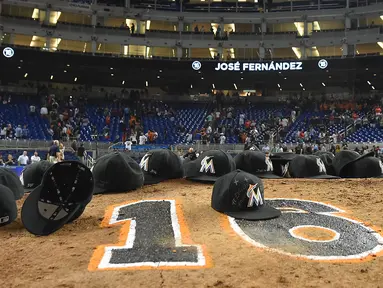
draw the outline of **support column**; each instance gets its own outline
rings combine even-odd
[[[95,27],[97,24],[97,15],[96,14],[92,14],[91,19],[91,25]]]
[[[0,30],[0,45],[2,45],[3,40],[3,36],[4,34],[2,30]],[[0,3],[0,5],[1,5],[1,4]]]
[[[50,15],[51,11],[50,8],[47,8],[46,11],[44,22],[45,25],[49,25],[50,23]]]
[[[14,39],[15,37],[13,33],[11,33],[9,39],[9,44],[12,45],[14,44]]]
[[[346,8],[349,8],[349,0],[346,0]]]
[[[219,55],[219,59],[220,61],[223,57],[223,47],[218,47],[217,52],[218,52],[220,56]]]
[[[192,58],[192,52],[191,48],[188,48],[188,57],[191,58]]]
[[[176,49],[177,49],[176,52],[177,59],[180,60],[182,57],[182,47],[177,46]]]
[[[51,41],[52,37],[50,36],[46,36],[45,48],[44,46],[44,48],[48,51],[52,50],[51,49]]]
[[[308,36],[309,32],[308,34],[308,21],[306,20],[304,20],[304,32],[303,36]]]
[[[344,58],[348,56],[349,55],[348,51],[348,47],[349,48],[347,43],[343,43],[345,44],[342,44],[342,58]]]
[[[301,45],[300,48],[301,55],[301,59],[305,60],[306,58],[307,60],[307,55],[306,46]]]
[[[345,19],[345,29],[347,30],[351,29],[351,18],[348,16],[346,16]]]
[[[259,55],[260,59],[264,59],[265,57],[265,48],[263,47],[259,47]]]
[[[2,3],[0,1],[0,15],[2,12]]]
[[[178,30],[180,33],[181,34],[184,30],[184,21],[183,20],[179,20],[178,23]]]
[[[136,19],[136,29],[135,27],[136,31],[133,33],[140,34],[141,34],[141,21],[140,19]]]
[[[256,31],[256,24],[252,24],[252,33],[255,33]]]
[[[124,1],[125,7],[126,8],[130,9],[130,0],[126,0]]]
[[[92,54],[95,54],[97,49],[97,44],[95,40],[92,40],[91,45],[91,50]]]
[[[261,26],[261,32],[264,33],[262,34],[267,33],[267,25],[265,19],[262,19]]]

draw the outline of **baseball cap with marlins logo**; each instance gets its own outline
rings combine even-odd
[[[17,217],[17,208],[16,203],[13,192],[12,193],[11,189],[1,184],[0,185],[0,227],[12,223]]]
[[[256,176],[241,170],[236,170],[219,178],[214,184],[211,202],[212,208],[219,212],[220,212],[237,219],[254,220],[265,220],[279,217],[282,213],[278,210],[270,206],[266,205],[264,197],[264,188],[262,180]]]
[[[318,156],[312,155],[299,155],[290,161],[288,169],[289,175],[293,178],[302,178],[325,179],[340,179],[336,176],[328,175],[325,165],[322,160]]]
[[[236,163],[236,168],[247,172],[257,176],[260,178],[270,178],[268,179],[282,178],[273,173],[273,164],[269,156],[264,153],[260,151],[255,151],[247,150],[237,155],[234,159]]]
[[[236,169],[235,162],[231,155],[226,153],[221,150],[211,150],[205,152],[199,156],[196,160],[190,161],[183,164],[184,170],[185,178],[189,180],[195,181],[206,182],[214,182],[220,177]]]
[[[182,163],[180,157],[172,151],[165,149],[161,149],[155,150],[149,152],[144,155],[140,162],[140,166],[143,171],[144,175],[144,185],[149,185],[159,183],[165,180],[170,179],[177,179],[183,177],[183,172]]]

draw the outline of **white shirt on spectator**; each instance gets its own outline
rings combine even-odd
[[[30,111],[31,113],[35,113],[36,107],[33,105],[30,106]]]
[[[129,140],[125,142],[125,149],[129,151],[131,151],[132,145],[132,141]]]
[[[130,136],[130,141],[137,143],[137,139],[135,134],[134,134]]]
[[[48,109],[45,107],[41,107],[40,112],[41,115],[48,115]]]
[[[22,165],[27,165],[28,163],[29,157],[24,155],[20,155],[18,158],[18,162]]]
[[[139,144],[141,145],[145,145],[146,141],[147,141],[147,137],[145,135],[141,135],[139,138]]]
[[[220,144],[225,144],[226,138],[224,135],[221,135],[220,138]]]
[[[33,155],[32,157],[31,155],[31,161],[32,165],[34,163],[36,163],[41,161],[41,158],[38,156]]]

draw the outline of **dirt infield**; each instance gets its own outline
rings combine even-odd
[[[132,193],[95,196],[80,219],[47,237],[35,237],[22,228],[20,217],[13,223],[0,229],[1,248],[0,259],[0,287],[157,287],[314,287],[380,287],[383,282],[383,258],[377,249],[354,258],[330,257],[332,253],[311,260],[297,255],[308,254],[308,246],[296,251],[298,247],[279,247],[274,236],[258,241],[272,241],[274,246],[267,248],[257,247],[232,227],[240,227],[246,235],[246,223],[231,223],[229,219],[210,208],[212,185],[194,183],[183,180],[176,180],[140,189]],[[381,234],[383,205],[383,180],[306,180],[285,179],[281,180],[265,180],[265,198],[289,198],[316,201],[334,206],[347,212],[341,214],[350,219],[357,219]],[[126,249],[136,250],[136,259],[163,257],[171,260],[156,267],[145,264],[127,265],[123,250],[116,261],[125,265],[111,265],[103,258],[106,247],[123,245],[129,247],[129,241],[136,241],[137,245]],[[318,243],[318,247],[324,243],[336,254],[335,248],[331,244],[337,233],[335,228],[311,229],[303,225],[290,230],[297,238],[314,239],[311,243]],[[178,221],[183,244],[191,245],[153,252],[149,255],[143,256],[150,246],[169,241],[166,236],[169,231],[165,229],[171,222],[177,228],[174,221]],[[176,200],[168,202],[144,202],[141,206],[123,206],[139,200]],[[177,217],[157,222],[167,217],[167,204],[175,209]],[[176,258],[180,261],[196,261],[188,266],[166,264]],[[126,220],[132,207],[139,215],[134,223]],[[153,207],[153,212],[144,213],[140,210],[146,207]],[[154,240],[150,240],[155,227],[159,228]],[[370,240],[362,241],[357,245],[367,245]],[[268,229],[265,223],[256,229]],[[347,249],[338,253],[347,256]],[[122,207],[119,215],[112,214]],[[126,219],[121,219],[120,215],[125,215]],[[135,240],[132,231],[137,233]],[[146,222],[144,230],[141,224]],[[161,215],[160,208],[165,214]]]

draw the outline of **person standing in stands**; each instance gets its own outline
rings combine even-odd
[[[84,159],[85,149],[83,144],[81,143],[77,150],[77,155],[80,160],[81,163],[84,163]]]
[[[52,145],[49,149],[48,156],[49,154],[49,162],[55,163],[57,162],[57,158],[59,151],[60,153],[59,146],[59,141],[55,140],[54,140]]]
[[[4,164],[6,165],[4,166],[11,166],[15,165],[15,163],[13,159],[13,156],[10,154],[9,153],[7,160]]]
[[[21,125],[18,125],[16,129],[15,128],[15,133],[16,139],[21,139],[22,137],[22,130]]]
[[[29,139],[29,131],[26,124],[25,126],[24,124],[24,128],[22,130],[22,138],[25,139]]]
[[[20,166],[26,166],[28,164],[29,158],[27,155],[27,151],[24,151],[22,155],[19,156],[17,161]]]

